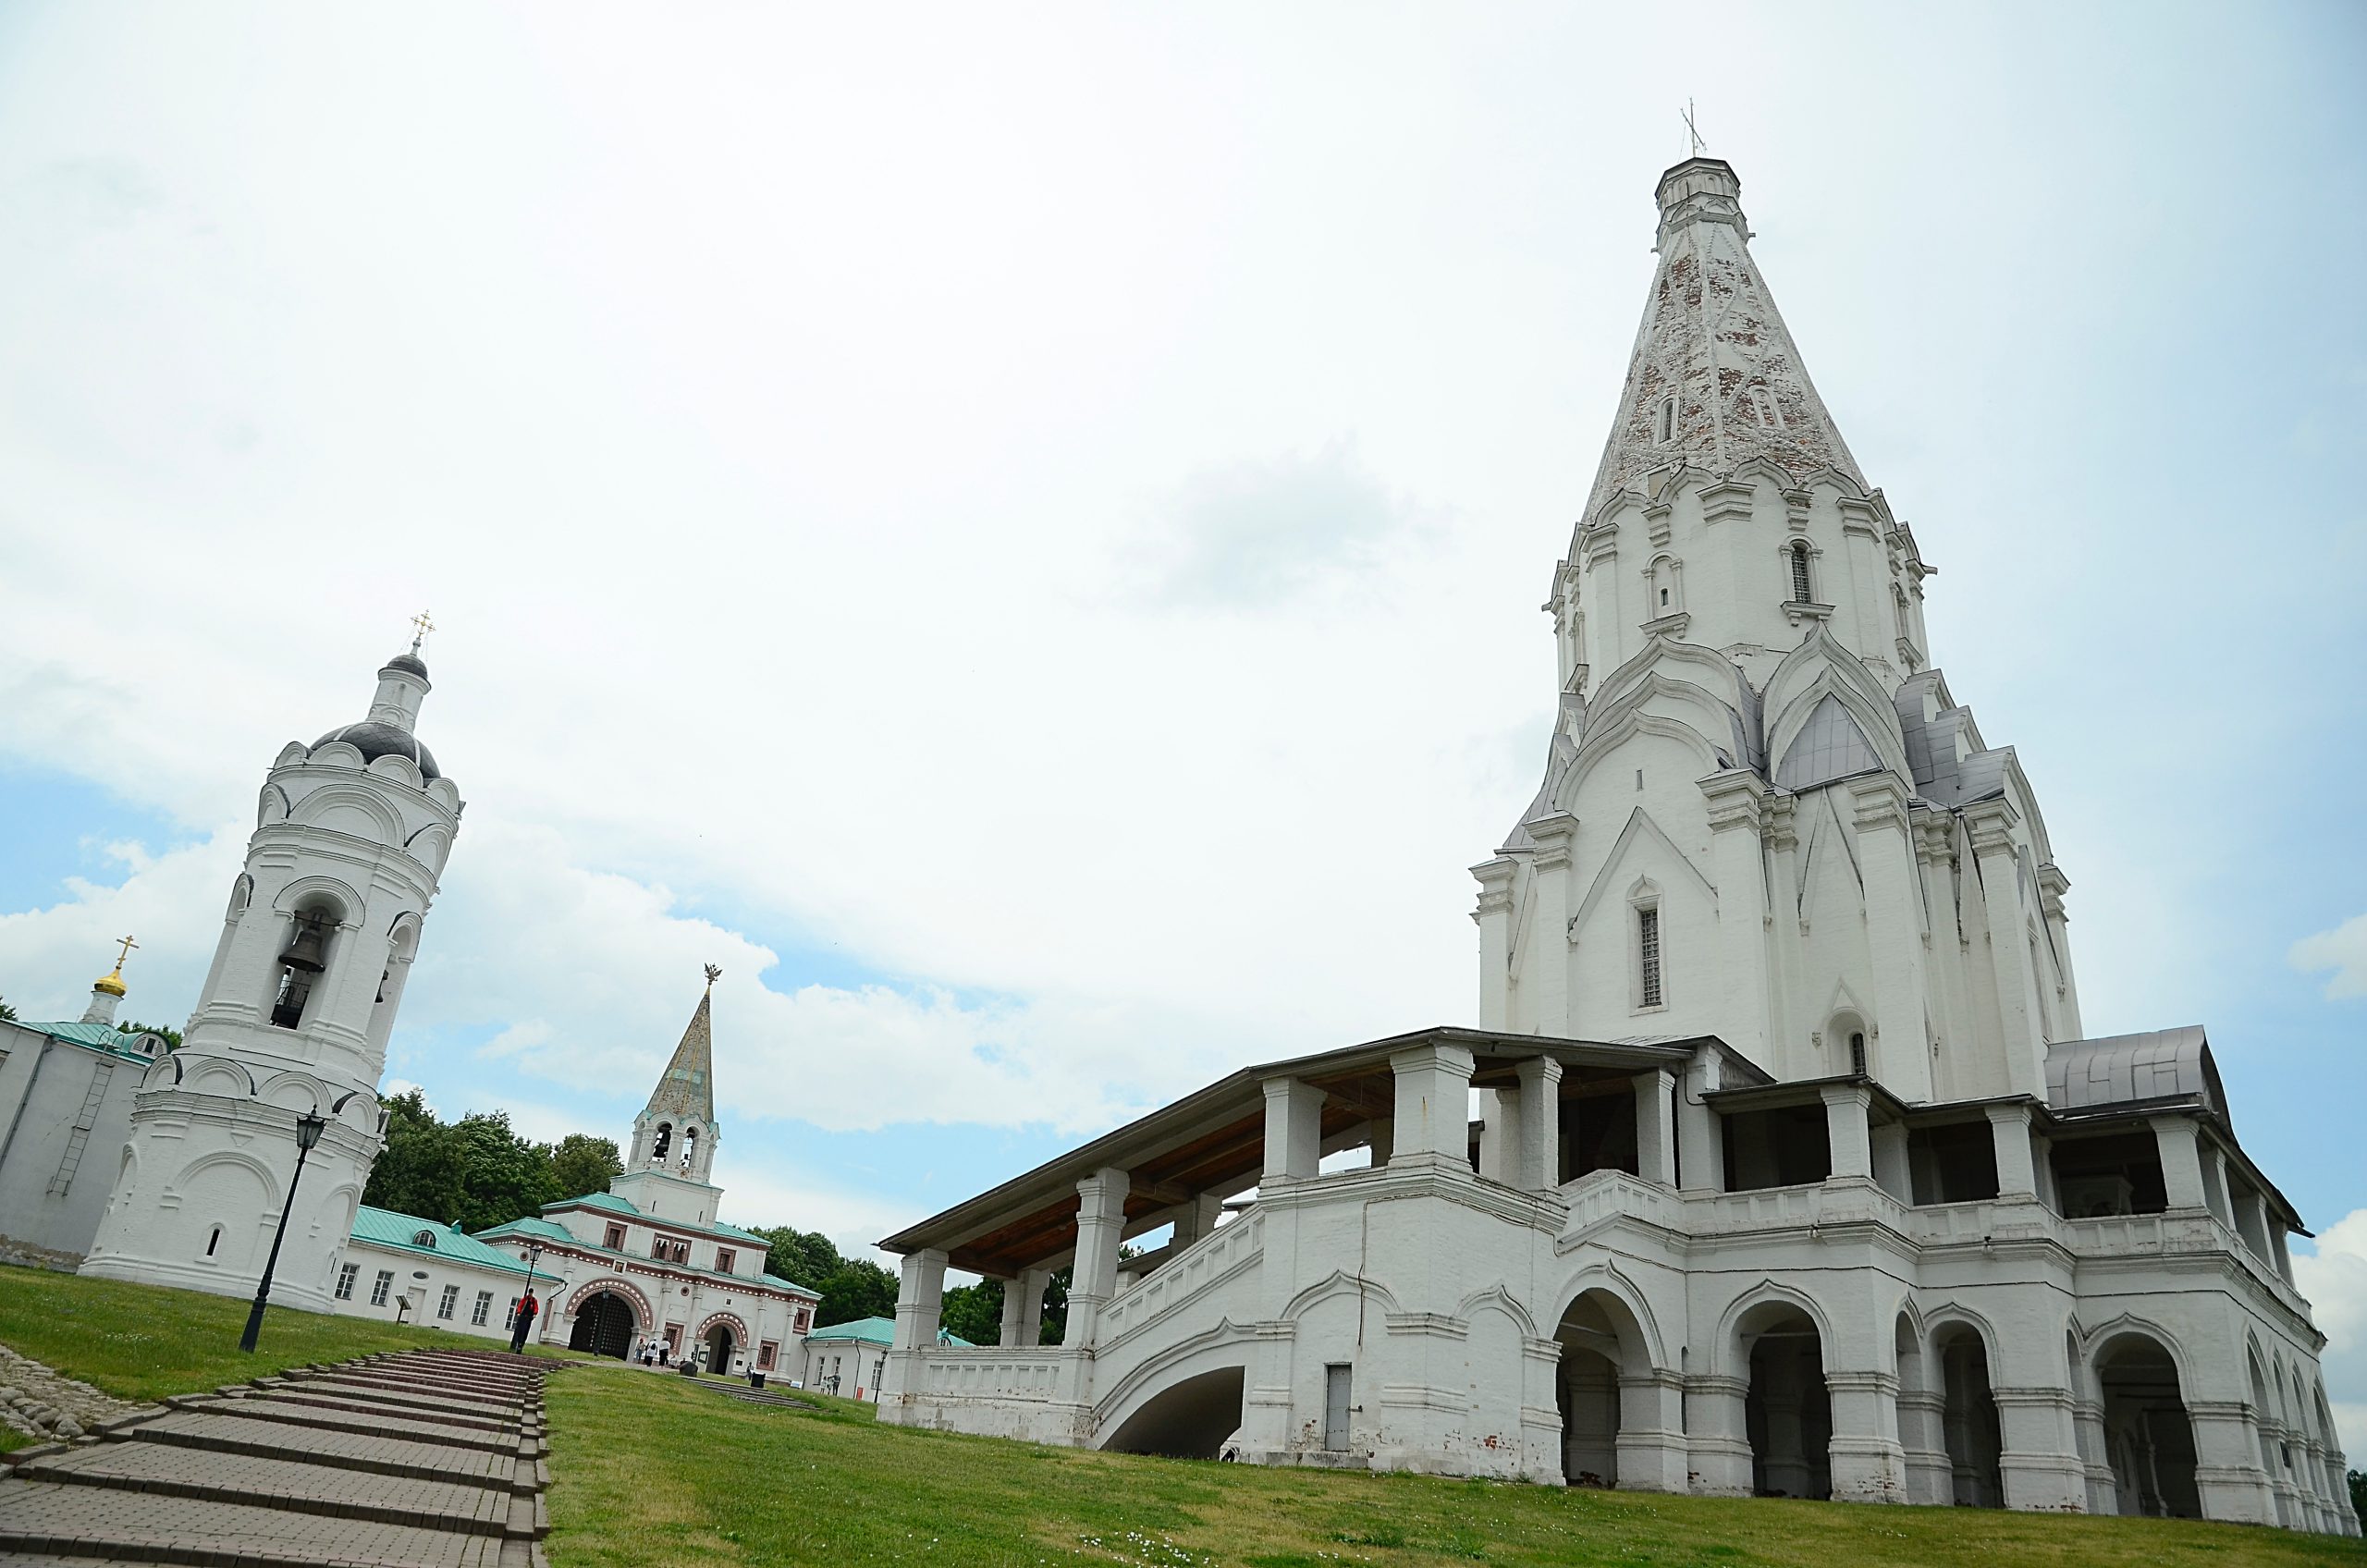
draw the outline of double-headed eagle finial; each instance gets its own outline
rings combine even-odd
[[[717,981],[721,977],[723,972],[719,967],[711,963],[707,963],[703,966],[707,983],[710,987]]]

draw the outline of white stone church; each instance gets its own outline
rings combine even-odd
[[[881,1420],[1113,1449],[1686,1491],[2214,1518],[2356,1535],[2307,1303],[2294,1291],[2286,1238],[2303,1222],[2240,1144],[2201,1028],[2087,1038],[2067,942],[2065,876],[2016,753],[1990,745],[1932,660],[1921,608],[1932,569],[1821,404],[1756,264],[1731,167],[1695,157],[1660,181],[1657,264],[1613,431],[1549,599],[1559,653],[1558,717],[1540,789],[1478,878],[1479,1028],[1434,1028],[1317,1056],[1253,1066],[885,1241],[906,1258]],[[938,1304],[949,1266],[1009,1280],[1001,1345],[940,1344]],[[1034,1343],[1045,1276],[1074,1265],[1064,1344]]]

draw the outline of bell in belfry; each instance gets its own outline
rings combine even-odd
[[[289,945],[280,956],[280,962],[287,968],[317,974],[325,969],[325,941],[322,916],[317,913],[307,913],[297,919]]]

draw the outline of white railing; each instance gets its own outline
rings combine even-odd
[[[1585,1173],[1560,1187],[1558,1195],[1569,1206],[1562,1234],[1571,1235],[1611,1219],[1631,1218],[1666,1229],[1681,1231],[1684,1226],[1682,1203],[1662,1188],[1617,1170],[1598,1170]]]
[[[920,1392],[934,1398],[987,1399],[1021,1402],[1049,1402],[1058,1392],[1061,1365],[1077,1354],[1061,1347],[939,1347],[924,1352],[921,1357]]]
[[[1099,1337],[1105,1346],[1186,1303],[1260,1254],[1266,1217],[1254,1207],[1233,1220],[1195,1242],[1159,1268],[1112,1297],[1101,1313]]]

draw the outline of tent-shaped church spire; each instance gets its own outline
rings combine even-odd
[[[1830,467],[1864,487],[1862,474],[1807,374],[1802,360],[1748,250],[1748,229],[1739,203],[1740,180],[1724,161],[1696,155],[1665,171],[1656,190],[1661,217],[1656,244],[1659,260],[1613,425],[1588,503],[1587,519],[1621,488],[1642,488],[1652,472],[1686,463],[1717,476],[1729,475],[1757,459],[1769,459],[1798,480]]]
[[[647,1105],[644,1115],[707,1125],[713,1124],[711,1011],[712,986],[721,974],[719,968],[711,964],[705,966],[707,986]]]

